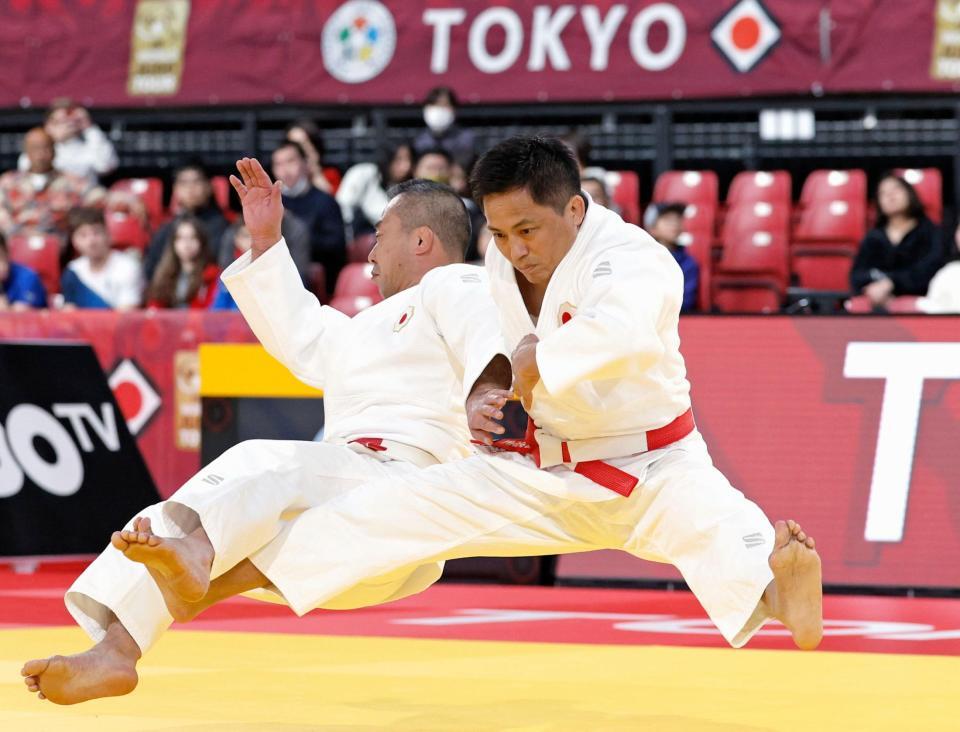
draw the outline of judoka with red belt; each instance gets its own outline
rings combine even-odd
[[[678,332],[683,277],[673,258],[647,234],[581,194],[576,162],[559,141],[520,137],[500,143],[479,160],[472,176],[473,195],[484,208],[494,245],[487,250],[486,267],[513,369],[513,379],[532,420],[525,440],[494,441],[503,393],[491,388],[485,411],[471,425],[484,430],[482,454],[362,485],[298,516],[273,541],[219,579],[235,591],[263,586],[279,594],[299,615],[320,606],[366,579],[408,573],[425,564],[461,557],[526,555],[616,549],[650,560],[675,564],[727,642],[739,648],[771,617],[784,623],[801,649],[816,648],[822,636],[822,584],[814,540],[794,521],[777,521],[776,526],[714,467],[694,421]]]

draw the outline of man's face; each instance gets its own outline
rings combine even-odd
[[[282,182],[285,190],[293,188],[307,177],[307,162],[293,147],[285,147],[274,151],[272,158],[272,169],[274,178]]]
[[[546,284],[560,262],[572,246],[576,238],[578,229],[584,218],[585,210],[583,199],[578,195],[571,197],[561,213],[549,206],[536,203],[524,187],[504,193],[485,196],[483,203],[488,227],[501,254],[532,284]]]
[[[30,171],[34,173],[48,173],[53,169],[54,151],[54,144],[52,138],[46,133],[41,130],[34,130],[27,134],[24,143],[24,151],[30,163]]]
[[[429,153],[424,155],[418,160],[413,174],[414,178],[421,178],[445,184],[449,182],[451,174],[451,167],[448,161],[443,155]]]
[[[670,246],[676,245],[683,231],[683,219],[682,215],[676,212],[670,212],[660,215],[649,233],[658,241],[662,244]]]
[[[105,227],[99,224],[83,224],[74,231],[72,238],[73,245],[80,254],[96,261],[104,259],[110,253],[110,241]]]
[[[412,231],[405,231],[398,210],[398,205],[402,199],[402,195],[393,199],[388,205],[376,229],[376,243],[368,257],[373,266],[372,277],[383,297],[387,298],[407,288],[410,284],[411,273],[414,269],[414,261],[416,246],[416,234]]]
[[[193,212],[203,208],[209,204],[211,196],[211,186],[206,177],[199,170],[187,169],[179,173],[174,182],[173,197],[182,209]]]

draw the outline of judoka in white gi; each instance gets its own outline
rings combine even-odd
[[[265,545],[277,534],[284,519],[372,479],[400,475],[471,453],[464,403],[471,386],[483,394],[483,402],[471,401],[480,425],[486,422],[479,409],[496,416],[509,393],[501,390],[500,401],[490,397],[489,386],[510,386],[510,373],[483,269],[461,263],[471,235],[469,217],[462,201],[450,189],[425,180],[398,185],[378,227],[378,242],[371,255],[374,277],[387,299],[352,318],[321,304],[305,290],[278,228],[283,213],[279,194],[257,162],[245,160],[239,163],[246,179],[260,182],[260,189],[243,200],[248,226],[255,239],[254,247],[224,272],[223,279],[252,329],[269,352],[306,383],[324,388],[325,442],[247,441],[229,450],[186,483],[171,499],[145,509],[78,578],[64,598],[73,617],[98,645],[82,655],[29,662],[23,669],[29,689],[62,704],[130,692],[137,682],[135,662],[174,621],[163,593],[177,601],[168,603],[182,621],[180,597],[199,600],[207,594],[207,583]],[[324,605],[341,609],[379,603],[422,590],[439,578],[444,563],[438,561],[362,580]],[[135,558],[141,530],[180,539],[193,550],[190,571],[170,570],[162,548],[150,554],[150,568],[123,555]],[[167,580],[156,582],[150,572]]]
[[[367,579],[459,557],[543,554],[617,548],[644,559],[675,564],[727,642],[739,648],[771,617],[783,622],[800,648],[815,648],[822,638],[822,591],[820,561],[812,540],[795,521],[778,521],[776,526],[714,467],[694,421],[678,333],[683,277],[673,258],[647,234],[581,194],[575,160],[559,141],[516,137],[496,146],[479,160],[471,179],[473,194],[484,209],[496,245],[488,248],[486,267],[512,362],[514,382],[532,419],[525,441],[503,441],[483,454],[362,485],[298,516],[251,561],[236,567],[252,585],[273,588],[299,615],[320,606]]]

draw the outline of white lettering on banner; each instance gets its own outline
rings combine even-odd
[[[609,62],[609,49],[615,35],[627,13],[627,6],[619,4],[611,7],[606,16],[601,20],[599,8],[590,4],[581,9],[581,17],[591,45],[591,51],[590,68],[595,71],[605,71]]]
[[[84,426],[84,419],[89,422],[94,431],[109,451],[116,452],[120,450],[120,440],[116,425],[115,414],[111,404],[105,402],[101,406],[102,420],[98,418],[91,405],[82,403],[80,404],[54,404],[51,409],[57,417],[69,420],[82,450],[87,453],[94,451],[94,446]]]
[[[523,41],[523,29],[519,16],[511,8],[496,6],[485,10],[477,16],[470,28],[468,40],[468,51],[470,59],[477,69],[485,73],[501,73],[513,65],[521,53]],[[505,34],[504,46],[498,54],[494,55],[489,52],[487,46],[487,36],[492,27],[497,25],[501,26]]]
[[[68,496],[77,492],[83,481],[84,470],[80,453],[66,429],[52,416],[40,407],[30,404],[21,404],[11,410],[7,418],[7,435],[11,451],[27,476],[42,489],[57,496]],[[35,451],[34,440],[38,437],[44,439],[51,447],[55,455],[55,462],[49,463]]]
[[[542,622],[551,621],[608,621],[612,628],[621,631],[684,635],[719,635],[719,632],[709,618],[685,618],[670,614],[639,614],[509,609],[494,609],[473,608],[459,610],[453,615],[434,617],[394,619],[389,622],[396,625],[451,626]],[[959,629],[938,629],[930,624],[869,619],[860,620],[824,619],[824,635],[832,637],[860,637],[883,640],[921,641],[960,638]],[[758,632],[759,636],[778,637],[790,637],[790,632],[777,622],[770,622]]]
[[[629,44],[632,56],[638,65],[647,70],[654,71],[662,71],[675,64],[684,51],[686,43],[686,26],[683,14],[677,7],[664,3],[659,3],[646,8],[635,17],[629,35]],[[649,46],[649,33],[653,23],[662,22],[667,26],[668,34],[666,46],[660,52],[653,52]]]
[[[43,408],[32,404],[20,404],[11,409],[6,419],[6,428],[0,422],[0,499],[18,494],[22,488],[25,476],[46,492],[59,496],[69,496],[77,492],[83,484],[84,468],[80,451],[92,452],[95,446],[85,424],[89,425],[108,451],[118,452],[121,446],[113,404],[101,403],[101,415],[97,415],[92,405],[84,403],[64,403],[52,405],[52,410],[57,417],[68,420],[76,440],[76,445],[67,429]],[[52,448],[54,458],[52,463],[37,452],[34,442],[39,437]]]
[[[450,37],[452,27],[463,23],[466,18],[466,11],[461,8],[431,8],[424,11],[423,18],[425,24],[433,27],[433,40],[431,56],[431,71],[436,74],[446,73],[449,67]]]
[[[560,35],[569,22],[576,14],[576,8],[572,5],[561,5],[555,11],[549,6],[539,5],[534,8],[533,25],[532,29],[528,69],[532,71],[541,71],[545,69],[548,57],[552,67],[557,70],[568,70],[571,66],[569,57],[560,39]]]
[[[627,5],[620,3],[610,6],[604,16],[596,5],[563,4],[558,6],[536,5],[532,9],[527,67],[528,71],[543,71],[549,66],[558,71],[568,71],[573,65],[561,36],[578,14],[591,47],[589,65],[592,71],[604,71],[609,67],[610,48],[628,13]],[[649,71],[663,71],[675,65],[686,48],[687,28],[683,12],[673,4],[661,2],[642,9],[634,17],[627,37],[631,56],[640,67]],[[516,63],[522,53],[525,40],[523,22],[517,11],[506,6],[493,6],[482,11],[470,22],[468,34],[468,54],[470,62],[482,73],[497,74],[508,70]],[[467,11],[463,8],[427,8],[422,15],[422,22],[433,30],[430,70],[436,75],[449,72],[453,28],[467,22]],[[653,51],[650,46],[650,31],[658,22],[666,26],[666,44],[660,51]],[[503,48],[491,53],[487,40],[495,26],[502,28],[504,35]]]
[[[868,542],[899,542],[903,538],[924,379],[960,379],[960,343],[922,343],[854,342],[847,345],[844,367],[845,378],[885,378],[885,383],[864,535]]]

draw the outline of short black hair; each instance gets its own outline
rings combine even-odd
[[[415,152],[411,167],[414,169],[424,157],[431,155],[435,155],[443,157],[451,167],[455,162],[453,157],[449,151],[442,147],[437,146],[433,146]]]
[[[403,195],[403,200],[398,203],[396,210],[405,229],[409,230],[422,226],[430,228],[437,236],[454,261],[463,261],[466,252],[472,240],[472,228],[469,214],[463,200],[448,186],[432,181],[421,179],[412,179],[390,187],[387,197],[391,200]]]
[[[302,145],[294,141],[285,139],[275,148],[272,154],[274,154],[279,151],[287,148],[291,148],[295,150],[301,159],[307,160],[307,155]]]
[[[172,178],[175,182],[181,173],[192,171],[197,173],[205,180],[209,182],[210,178],[210,173],[203,161],[195,158],[183,162],[174,169]]]
[[[69,237],[71,240],[77,230],[82,226],[89,225],[106,227],[105,215],[103,210],[99,208],[87,206],[82,206],[71,209],[68,214],[67,218]]]
[[[424,105],[435,105],[444,97],[450,102],[451,106],[455,108],[459,106],[458,98],[452,88],[445,86],[438,86],[430,90],[425,98]]]
[[[6,238],[2,232],[0,232],[0,254],[8,255],[8,246]]]
[[[471,174],[470,185],[474,200],[483,210],[483,199],[487,196],[525,188],[537,204],[551,207],[561,213],[570,199],[581,192],[580,175],[578,165],[569,147],[560,140],[535,136],[518,136],[507,139],[492,148],[479,159]]]

